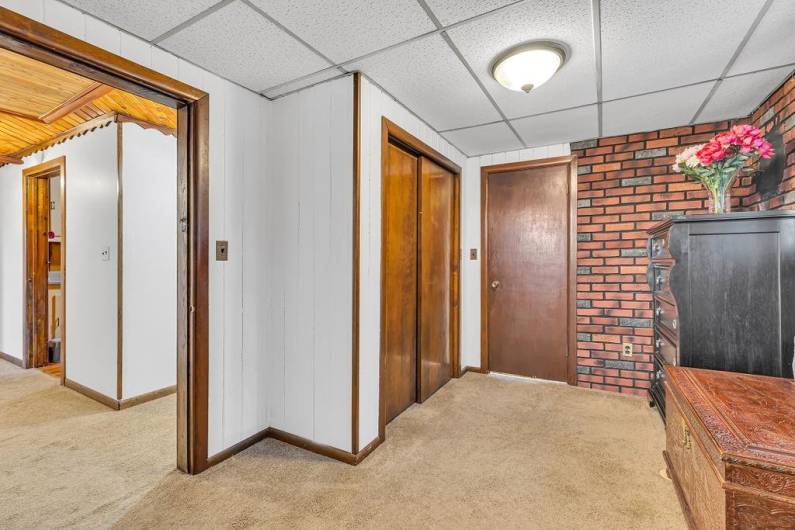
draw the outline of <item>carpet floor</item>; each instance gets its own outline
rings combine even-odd
[[[661,421],[643,400],[549,383],[528,383],[474,374],[452,381],[422,405],[414,405],[387,427],[387,441],[356,468],[268,439],[193,478],[174,471],[174,396],[116,413],[55,384],[53,379],[35,371],[19,373],[0,367],[0,527],[227,528],[535,528],[686,529],[671,482],[661,476],[664,433]]]

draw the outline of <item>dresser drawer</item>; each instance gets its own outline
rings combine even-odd
[[[657,296],[663,297],[670,301],[673,301],[673,297],[669,287],[670,281],[671,267],[658,264],[653,264],[651,267],[651,275],[650,279],[652,292]]]
[[[698,435],[691,424],[686,420],[677,401],[666,383],[666,453],[671,475],[679,487],[695,527],[699,529],[726,529],[726,496],[723,489],[722,481],[710,458],[705,454]]]
[[[678,312],[676,306],[672,303],[664,298],[654,296],[654,319],[655,325],[663,328],[674,338],[678,340]]]
[[[675,342],[671,340],[655,328],[654,335],[654,348],[655,354],[669,364],[675,366],[679,364],[678,353],[678,348]]]
[[[667,231],[665,233],[653,235],[649,240],[648,245],[648,251],[650,259],[654,260],[657,259],[666,259],[671,257],[669,250],[669,235]]]

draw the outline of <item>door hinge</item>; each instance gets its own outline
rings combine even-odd
[[[188,228],[188,221],[186,217],[182,217],[184,218],[180,218],[179,223],[180,231],[184,233],[187,232]]]

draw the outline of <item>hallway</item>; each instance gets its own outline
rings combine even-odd
[[[684,528],[684,524],[671,483],[660,477],[664,439],[663,426],[644,400],[560,385],[506,380],[471,373],[449,384],[421,406],[414,406],[388,426],[387,442],[356,468],[268,439],[196,477],[173,471],[174,395],[117,413],[61,386],[49,376],[0,362],[0,447],[3,488],[0,492],[0,518],[16,528],[63,526],[140,528],[163,527],[409,527],[570,528],[585,525],[620,528]]]

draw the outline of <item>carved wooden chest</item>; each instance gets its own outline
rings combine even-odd
[[[689,368],[666,366],[665,390],[667,410],[665,459],[690,528],[703,529],[718,529],[795,528],[795,381],[780,378]]]

